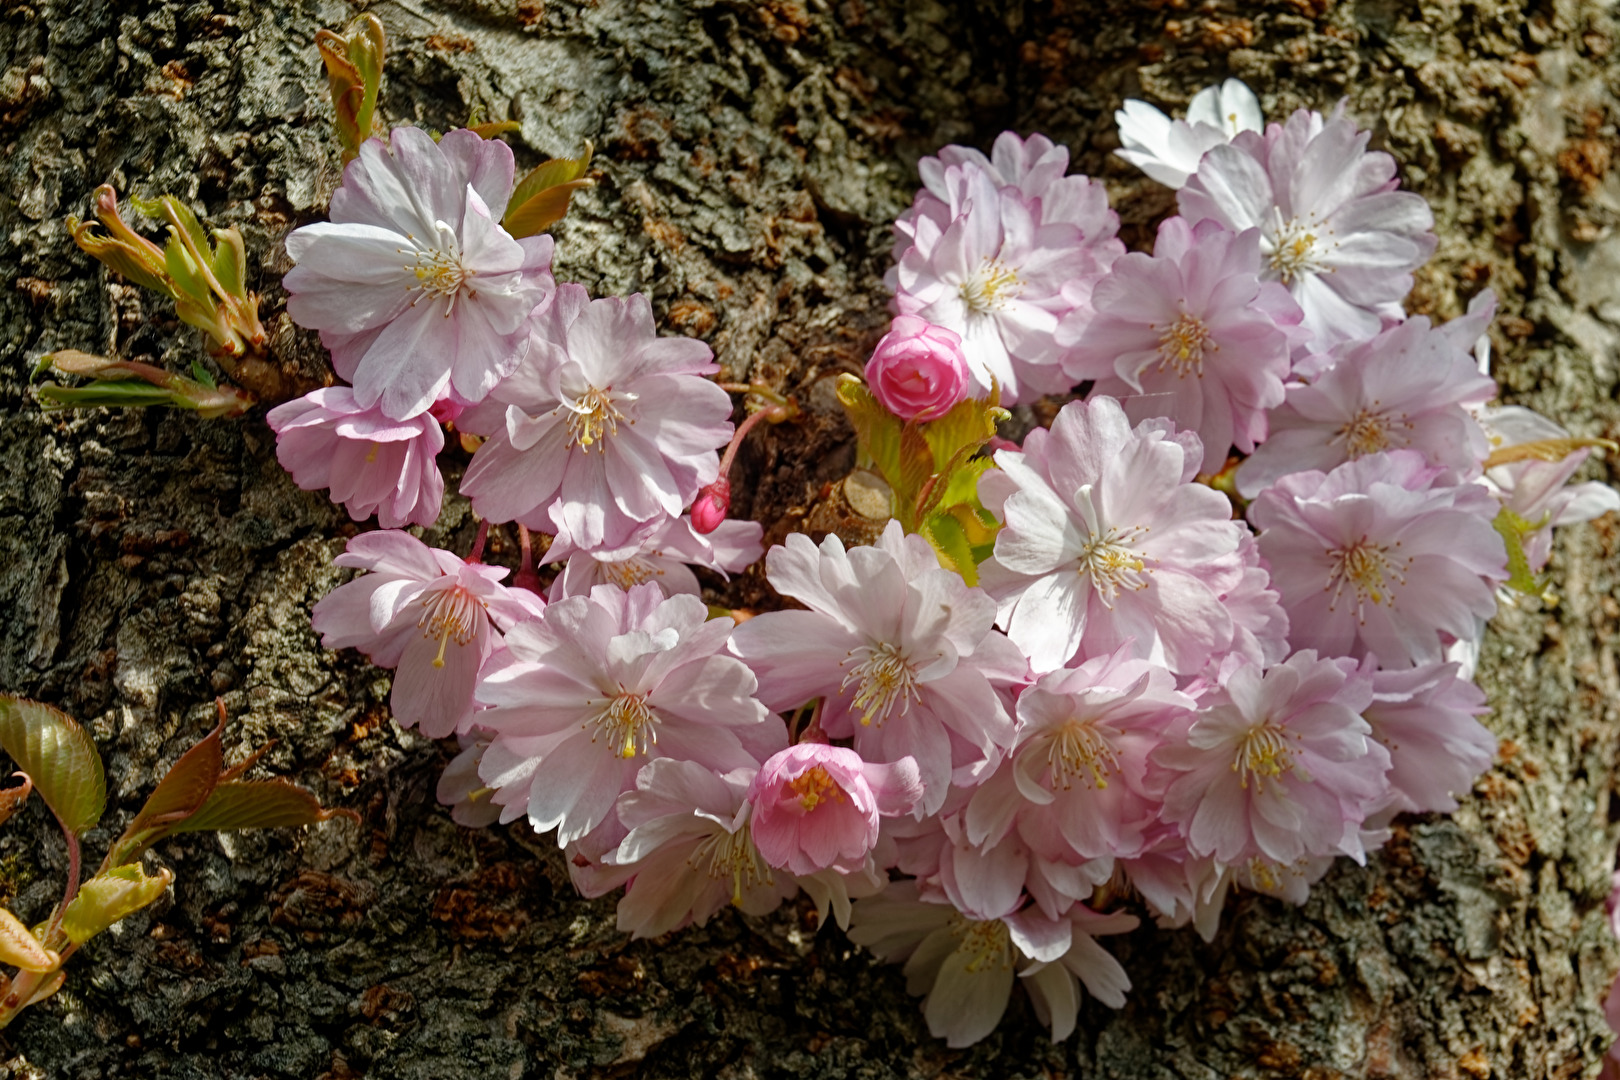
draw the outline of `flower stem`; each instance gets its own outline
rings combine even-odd
[[[467,563],[480,563],[482,558],[491,524],[488,520],[480,521],[477,534],[472,548],[466,560]]]

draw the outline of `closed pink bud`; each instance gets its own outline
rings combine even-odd
[[[879,402],[893,414],[907,421],[926,421],[940,418],[966,397],[969,380],[969,371],[960,336],[953,331],[933,324],[918,316],[900,315],[893,320],[889,333],[879,341],[865,369],[866,382]]]
[[[730,498],[730,486],[728,478],[722,477],[699,491],[690,511],[690,519],[693,531],[701,535],[712,533],[728,518]]]

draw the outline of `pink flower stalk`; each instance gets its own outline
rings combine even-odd
[[[908,993],[925,996],[921,1006],[931,1034],[955,1048],[968,1046],[991,1034],[1006,1009],[1016,976],[1021,976],[1039,1015],[1050,1027],[1054,1043],[1067,1038],[1074,1030],[1082,985],[1107,1006],[1122,1008],[1130,982],[1119,962],[1097,944],[1095,937],[1134,930],[1139,920],[1126,914],[1101,914],[1078,906],[1062,918],[1052,919],[1031,908],[992,919],[967,918],[949,906],[920,898],[915,882],[903,881],[855,904],[848,937],[885,961],[904,962]]]
[[[954,331],[935,326],[916,316],[900,315],[894,319],[890,330],[878,343],[865,368],[865,379],[881,406],[902,420],[922,422],[940,418],[966,397],[969,379],[967,362],[962,352],[961,339]]]
[[[265,419],[277,435],[277,458],[302,490],[330,489],[331,501],[345,506],[353,520],[362,521],[375,513],[382,528],[397,529],[409,524],[430,525],[437,520],[445,486],[435,458],[444,445],[444,432],[438,420],[426,412],[404,420],[390,420],[379,407],[361,408],[350,388],[335,386],[321,389],[271,410]]]
[[[1459,479],[1476,476],[1489,447],[1471,413],[1496,394],[1495,381],[1479,373],[1470,351],[1475,340],[1485,331],[1494,312],[1494,298],[1488,291],[1470,305],[1469,314],[1435,328],[1422,315],[1402,322],[1366,341],[1342,343],[1321,359],[1331,365],[1307,385],[1289,386],[1286,403],[1271,413],[1271,437],[1238,469],[1239,490],[1250,499],[1285,474],[1315,469],[1324,473],[1343,463],[1392,449],[1415,450]]]
[[[539,619],[519,625],[506,637],[506,663],[480,678],[475,696],[489,708],[479,714],[478,723],[496,732],[479,770],[508,821],[526,811],[537,833],[557,828],[559,847],[584,836],[610,817],[615,799],[634,785],[637,772],[652,759],[679,757],[719,771],[758,766],[742,740],[747,729],[765,725],[768,713],[755,697],[756,681],[743,663],[723,654],[733,623],[725,619],[709,621],[706,604],[692,596],[665,597],[655,584],[641,584],[626,591],[608,585],[549,605]]]
[[[466,404],[481,401],[500,380],[513,372],[528,347],[526,319],[552,290],[550,236],[516,240],[499,225],[513,187],[514,165],[510,147],[467,130],[452,130],[437,142],[419,127],[396,127],[386,143],[374,138],[363,144],[331,200],[330,221],[301,227],[288,236],[285,247],[296,265],[284,278],[290,315],[299,325],[319,330],[338,374],[353,384],[355,400],[362,409],[378,406],[387,417],[404,420],[419,414],[448,392]]]
[[[1154,106],[1129,98],[1115,115],[1123,149],[1114,151],[1117,156],[1135,165],[1153,179],[1176,190],[1184,186],[1210,148],[1228,143],[1241,131],[1260,131],[1264,122],[1257,97],[1242,81],[1230,77],[1222,85],[1205,88],[1193,97],[1184,120],[1172,120]]]
[[[1247,663],[1232,672],[1224,688],[1209,695],[1183,740],[1171,741],[1157,752],[1155,762],[1177,774],[1165,790],[1163,819],[1182,828],[1191,852],[1232,864],[1259,856],[1286,865],[1305,858],[1343,854],[1363,860],[1359,825],[1387,797],[1389,757],[1359,714],[1373,699],[1372,683],[1350,660],[1321,658],[1306,649],[1266,672]]]
[[[1194,227],[1185,218],[1173,217],[1161,223],[1153,256],[1133,252],[1118,259],[1092,295],[1098,313],[1086,326],[1064,364],[1071,381],[1097,380],[1092,393],[1118,397],[1132,423],[1167,416],[1179,430],[1197,432],[1205,450],[1199,472],[1219,473],[1232,446],[1248,454],[1267,436],[1267,411],[1283,403],[1293,346],[1306,336],[1298,328],[1301,312],[1283,285],[1261,281],[1260,234],[1256,228],[1236,234],[1207,219]]]
[[[1620,509],[1620,492],[1603,482],[1569,483],[1575,473],[1592,453],[1592,447],[1580,447],[1551,462],[1531,457],[1486,468],[1483,480],[1502,505],[1528,523],[1539,526],[1524,539],[1523,546],[1530,571],[1540,571],[1551,557],[1552,528],[1594,520],[1606,513]],[[1553,443],[1571,439],[1570,431],[1529,409],[1513,406],[1480,408],[1475,414],[1487,437],[1492,453],[1531,443]]]
[[[891,762],[914,756],[926,793],[921,813],[937,813],[953,783],[972,784],[995,765],[1014,734],[1006,690],[1022,680],[1028,668],[1015,647],[992,629],[995,603],[980,590],[968,587],[957,573],[941,568],[931,546],[920,536],[903,534],[897,522],[891,522],[875,546],[845,549],[836,535],[827,536],[819,549],[801,534],[791,534],[767,554],[767,578],[776,590],[803,603],[810,610],[767,612],[739,625],[730,646],[758,675],[761,699],[774,711],[796,708],[816,697],[824,698],[820,725],[831,739],[853,738],[855,751],[866,761]]]
[[[333,591],[313,607],[312,624],[326,648],[359,648],[379,667],[396,669],[390,700],[395,720],[403,727],[417,726],[427,737],[441,738],[465,728],[473,714],[473,689],[480,670],[502,639],[500,633],[539,615],[544,601],[525,590],[504,588],[499,582],[508,572],[505,568],[464,561],[451,553],[427,546],[407,532],[377,531],[352,538],[333,564],[370,571]]]
[[[1402,450],[1368,456],[1339,466],[1328,474],[1310,470],[1282,477],[1250,506],[1249,518],[1261,530],[1258,542],[1289,618],[1291,643],[1329,655],[1361,657],[1373,652],[1386,667],[1405,667],[1440,661],[1446,638],[1471,638],[1478,620],[1495,613],[1494,588],[1507,577],[1505,545],[1491,523],[1497,511],[1495,500],[1478,484],[1447,485],[1441,482],[1441,469],[1428,465],[1417,452]]]
[[[1248,131],[1237,134],[1228,145],[1211,147],[1178,195],[1181,213],[1191,221],[1213,218],[1235,232],[1259,227],[1266,277],[1288,286],[1304,312],[1304,323],[1320,351],[1344,341],[1365,340],[1404,315],[1401,304],[1413,284],[1412,271],[1423,264],[1436,247],[1431,209],[1421,195],[1398,191],[1395,160],[1387,153],[1366,151],[1369,133],[1358,132],[1341,105],[1328,117],[1299,109],[1283,124],[1270,124],[1264,134]]]
[[[879,838],[879,818],[911,813],[923,796],[922,785],[915,761],[907,756],[892,764],[866,763],[853,750],[816,743],[799,743],[770,757],[755,777],[747,795],[753,806],[752,825],[754,841],[766,863],[804,876],[828,869],[850,874],[863,868]]]
[[[1047,220],[1042,198],[1026,198],[1015,186],[998,187],[995,176],[979,165],[964,164],[947,167],[940,184],[944,196],[920,192],[913,219],[896,225],[897,236],[906,237],[891,279],[897,314],[917,316],[959,334],[972,381],[971,396],[982,397],[998,386],[1004,405],[1069,388],[1061,366],[1059,327],[1091,318],[1090,289],[1124,249],[1114,236],[1119,222],[1098,190],[1093,198],[1073,199],[1071,220]]]
[[[494,391],[488,404],[462,417],[462,427],[491,436],[476,452],[460,486],[479,514],[493,521],[514,521],[543,531],[565,531],[586,549],[624,545],[645,523],[679,515],[703,487],[719,476],[718,448],[731,438],[731,401],[726,392],[703,376],[718,371],[708,347],[694,339],[658,337],[646,297],[590,299],[583,287],[565,283],[531,321],[531,348],[517,372]]]
[[[1171,728],[1189,722],[1196,701],[1177,690],[1174,675],[1159,665],[1129,657],[1123,651],[1048,673],[1020,694],[1017,705],[1018,735],[1004,765],[973,793],[964,817],[967,839],[980,849],[998,849],[1013,831],[1044,862],[1078,868],[1087,861],[1135,857],[1144,851],[1162,800],[1163,774],[1149,759]],[[1047,892],[1075,901],[1091,894],[1070,895],[1059,878]],[[1054,916],[1067,909],[1066,903],[1056,910],[1043,905]]]
[[[1467,793],[1481,774],[1491,767],[1497,751],[1497,738],[1475,718],[1488,711],[1483,690],[1459,676],[1459,664],[1427,664],[1411,669],[1376,670],[1371,659],[1363,664],[1373,683],[1374,701],[1363,712],[1374,737],[1387,749],[1391,762],[1389,777],[1393,798],[1390,808],[1398,812],[1450,812],[1457,809],[1456,795]]]
[[[552,602],[571,596],[587,595],[597,585],[613,585],[626,589],[645,582],[655,582],[666,596],[680,594],[701,596],[701,587],[690,567],[700,566],[725,576],[745,569],[763,557],[763,526],[754,521],[726,520],[709,533],[700,533],[690,516],[664,519],[641,529],[622,547],[584,550],[574,544],[565,532],[558,534],[545,554],[546,562],[563,562],[564,569],[554,580],[547,596]]]
[[[1065,405],[1049,431],[1032,430],[1021,452],[997,451],[998,470],[985,473],[978,488],[982,503],[1006,523],[995,540],[994,556],[981,567],[981,582],[1000,603],[998,620],[1038,672],[1053,671],[1078,653],[1085,658],[1112,652],[1131,641],[1136,656],[1158,660],[1178,674],[1193,674],[1234,644],[1234,621],[1219,597],[1239,586],[1245,570],[1240,545],[1245,528],[1232,520],[1230,502],[1211,488],[1191,482],[1203,454],[1195,434],[1171,434],[1163,421],[1145,421],[1133,429],[1118,401],[1105,397]]]
[[[687,925],[701,925],[728,903],[749,915],[764,915],[803,888],[817,905],[821,924],[831,908],[841,928],[848,926],[852,898],[873,895],[884,887],[882,877],[865,865],[846,875],[827,869],[801,875],[770,867],[754,837],[756,805],[746,798],[755,777],[752,768],[718,774],[693,762],[665,758],[651,762],[637,777],[636,790],[619,799],[619,817],[630,831],[607,861],[628,879],[628,887],[618,906],[618,928],[636,938],[655,937]]]

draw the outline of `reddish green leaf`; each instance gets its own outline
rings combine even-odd
[[[586,176],[593,151],[592,144],[586,140],[584,154],[579,159],[556,159],[545,162],[529,172],[515,187],[502,223],[509,233],[518,238],[536,235],[565,216],[573,192],[592,183]]]
[[[348,811],[324,809],[313,794],[282,779],[261,781],[232,781],[220,783],[198,811],[170,828],[171,833],[203,831],[229,831],[246,829],[301,826],[320,822]]]
[[[8,695],[0,695],[0,745],[32,780],[35,789],[68,831],[81,835],[98,822],[105,808],[106,786],[101,759],[88,733],[73,719],[52,707]]]
[[[29,929],[8,910],[0,907],[0,961],[26,971],[37,973],[49,972],[59,965],[61,959],[57,954],[45,948]]]

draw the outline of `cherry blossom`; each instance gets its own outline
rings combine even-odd
[[[1228,144],[1209,149],[1179,194],[1180,212],[1192,222],[1211,217],[1235,232],[1259,227],[1266,277],[1288,286],[1304,312],[1303,325],[1312,332],[1318,350],[1346,341],[1367,339],[1404,315],[1401,303],[1413,285],[1412,271],[1423,264],[1436,247],[1432,212],[1422,196],[1399,190],[1394,159],[1387,153],[1366,151],[1370,133],[1358,131],[1341,106],[1328,117],[1299,109],[1283,124],[1270,124],[1264,132],[1242,131]]]
[[[544,603],[528,590],[507,588],[498,583],[510,572],[504,568],[465,561],[446,551],[431,548],[404,531],[377,531],[354,537],[333,564],[370,571],[333,591],[315,605],[311,622],[326,648],[359,648],[379,667],[397,668],[390,698],[394,718],[404,727],[418,726],[425,736],[440,738],[465,728],[473,713],[473,689],[480,670],[501,640],[501,632],[540,615]]]
[[[978,488],[983,504],[1006,523],[995,539],[994,556],[981,567],[981,583],[999,602],[998,621],[1039,673],[1059,667],[1079,652],[1086,657],[1112,652],[1131,641],[1136,655],[1162,663],[1178,674],[1191,674],[1234,644],[1234,621],[1219,597],[1240,585],[1244,571],[1240,545],[1244,527],[1231,520],[1231,504],[1215,490],[1191,482],[1203,454],[1195,435],[1177,435],[1163,421],[1149,421],[1132,428],[1119,402],[1105,396],[1063,406],[1050,431],[1031,431],[1020,453],[997,451],[999,470],[986,473]]]
[[[732,437],[730,396],[703,376],[717,371],[709,347],[694,339],[658,336],[647,297],[590,299],[582,286],[559,285],[553,300],[531,319],[531,347],[520,368],[491,394],[490,402],[462,416],[462,428],[491,436],[478,450],[460,485],[480,515],[494,521],[515,521],[545,531],[565,530],[575,543],[587,549],[625,545],[641,525],[680,514],[702,487],[718,478],[718,449]]]
[[[1193,226],[1185,219],[1173,216],[1161,224],[1153,256],[1131,252],[1115,262],[1092,296],[1098,310],[1067,357],[1064,367],[1071,380],[1096,379],[1093,393],[1119,398],[1133,424],[1154,417],[1169,417],[1181,431],[1196,431],[1205,447],[1200,472],[1221,472],[1231,446],[1249,454],[1267,435],[1267,411],[1283,403],[1293,347],[1306,336],[1297,328],[1301,313],[1283,285],[1260,281],[1260,233],[1256,228],[1233,234],[1211,220]]]
[[[353,383],[355,400],[362,409],[378,406],[387,417],[404,420],[425,411],[447,392],[466,404],[481,401],[500,380],[513,372],[528,347],[526,319],[552,289],[550,236],[515,240],[499,224],[513,189],[514,164],[510,147],[461,128],[436,141],[420,128],[396,127],[387,141],[366,140],[331,200],[330,221],[304,226],[287,236],[286,249],[296,266],[284,277],[289,313],[297,324],[319,330],[339,375]]]
[[[1286,865],[1305,857],[1343,854],[1362,859],[1359,826],[1386,795],[1389,757],[1359,714],[1372,701],[1373,686],[1351,660],[1322,658],[1306,649],[1265,672],[1248,663],[1232,672],[1223,688],[1208,695],[1183,739],[1170,741],[1154,755],[1157,763],[1177,774],[1164,791],[1164,820],[1182,828],[1191,853],[1231,864],[1258,856]]]
[[[702,590],[691,566],[700,566],[724,575],[741,571],[761,559],[763,527],[757,522],[726,519],[709,532],[699,533],[690,516],[665,518],[642,527],[624,546],[582,551],[565,532],[557,534],[545,555],[545,561],[565,563],[547,594],[552,601],[575,595],[587,595],[596,585],[609,584],[622,588],[653,581],[667,595],[684,594],[699,596]]]
[[[1248,513],[1260,531],[1258,542],[1289,618],[1291,643],[1330,655],[1360,657],[1373,652],[1384,666],[1403,667],[1439,661],[1446,640],[1473,637],[1476,618],[1488,618],[1495,611],[1494,587],[1506,578],[1506,550],[1492,523],[1497,504],[1479,484],[1442,484],[1441,469],[1428,465],[1416,451],[1398,450],[1353,460],[1326,474],[1312,470],[1285,475],[1258,497]]]
[[[732,625],[729,619],[709,621],[706,605],[692,596],[665,597],[655,584],[641,584],[626,591],[609,585],[548,605],[541,617],[516,627],[506,638],[506,662],[480,678],[475,696],[486,708],[477,721],[495,733],[478,770],[508,820],[525,812],[538,833],[556,828],[560,847],[586,835],[608,818],[617,795],[632,788],[637,772],[651,759],[674,756],[723,772],[759,765],[742,741],[744,730],[757,726],[768,732],[767,711],[754,696],[756,681],[744,664],[723,654]]]
[[[754,840],[767,863],[805,876],[829,868],[848,873],[860,870],[878,840],[880,816],[910,814],[924,794],[915,761],[907,756],[892,764],[866,763],[853,750],[816,743],[800,743],[771,756],[755,777],[747,797],[754,806],[752,821]]]
[[[1271,436],[1238,470],[1239,491],[1250,498],[1285,474],[1313,469],[1325,472],[1344,462],[1391,449],[1420,451],[1431,465],[1442,466],[1460,479],[1476,475],[1489,449],[1481,429],[1470,414],[1496,394],[1494,381],[1479,374],[1470,351],[1494,315],[1494,298],[1487,292],[1471,304],[1467,315],[1435,328],[1422,315],[1402,322],[1366,341],[1340,344],[1322,359],[1327,369],[1308,384],[1289,387],[1286,403],[1271,413]]]
[[[991,919],[973,919],[919,896],[914,882],[898,882],[874,897],[855,903],[848,937],[888,962],[904,962],[908,992],[924,996],[923,1013],[931,1033],[953,1047],[966,1047],[989,1035],[1005,1012],[1016,977],[1023,977],[1039,1015],[1050,1027],[1054,1043],[1067,1038],[1074,1029],[1082,985],[1104,1004],[1120,1008],[1130,981],[1119,963],[1096,943],[1095,937],[1135,930],[1139,920],[1128,914],[1100,914],[1081,907],[1056,920],[1031,909]]]
[[[1069,388],[1057,335],[1066,322],[1071,328],[1091,317],[1090,290],[1124,248],[1114,236],[1119,222],[1098,191],[1064,201],[1071,209],[1062,220],[1046,218],[1043,199],[1026,197],[1014,186],[999,187],[993,172],[971,162],[946,167],[938,185],[942,195],[920,194],[916,215],[904,226],[897,224],[897,235],[905,237],[890,283],[898,315],[917,316],[960,335],[976,397],[997,387],[1005,404]]]
[[[1389,778],[1393,796],[1392,809],[1402,812],[1450,812],[1457,809],[1456,795],[1469,792],[1475,780],[1489,768],[1497,752],[1497,739],[1475,718],[1487,711],[1484,692],[1460,675],[1459,664],[1427,664],[1410,669],[1374,670],[1370,661],[1364,665],[1373,680],[1374,700],[1363,712],[1374,737],[1387,749],[1391,762]]]
[[[1122,147],[1115,155],[1135,165],[1153,179],[1178,190],[1185,184],[1209,149],[1229,142],[1240,132],[1261,130],[1263,119],[1257,98],[1242,81],[1230,77],[1223,84],[1203,89],[1193,97],[1184,120],[1172,120],[1158,109],[1139,100],[1127,99],[1115,115]]]
[[[330,489],[331,501],[345,506],[353,520],[362,521],[375,513],[382,528],[395,530],[407,524],[431,525],[438,516],[445,487],[435,458],[444,445],[444,433],[437,417],[421,413],[406,420],[390,420],[379,407],[361,408],[349,387],[327,387],[272,409],[265,418],[277,435],[277,458],[304,490]]]
[[[968,587],[957,573],[941,568],[930,544],[891,521],[875,546],[846,549],[834,534],[817,547],[805,536],[793,533],[767,553],[767,578],[776,590],[810,609],[762,613],[737,627],[730,646],[758,674],[761,700],[776,711],[794,708],[823,697],[820,725],[831,738],[851,738],[862,759],[881,763],[915,757],[926,793],[920,812],[936,813],[952,783],[972,783],[995,765],[1014,733],[1005,690],[1022,681],[1027,666],[1015,647],[992,628],[996,605],[982,591]]]
[[[919,317],[902,315],[895,318],[888,333],[878,343],[865,368],[865,378],[875,398],[890,412],[906,421],[926,421],[941,418],[965,397],[968,383],[967,361],[962,353],[960,337],[953,331],[934,326]]]

